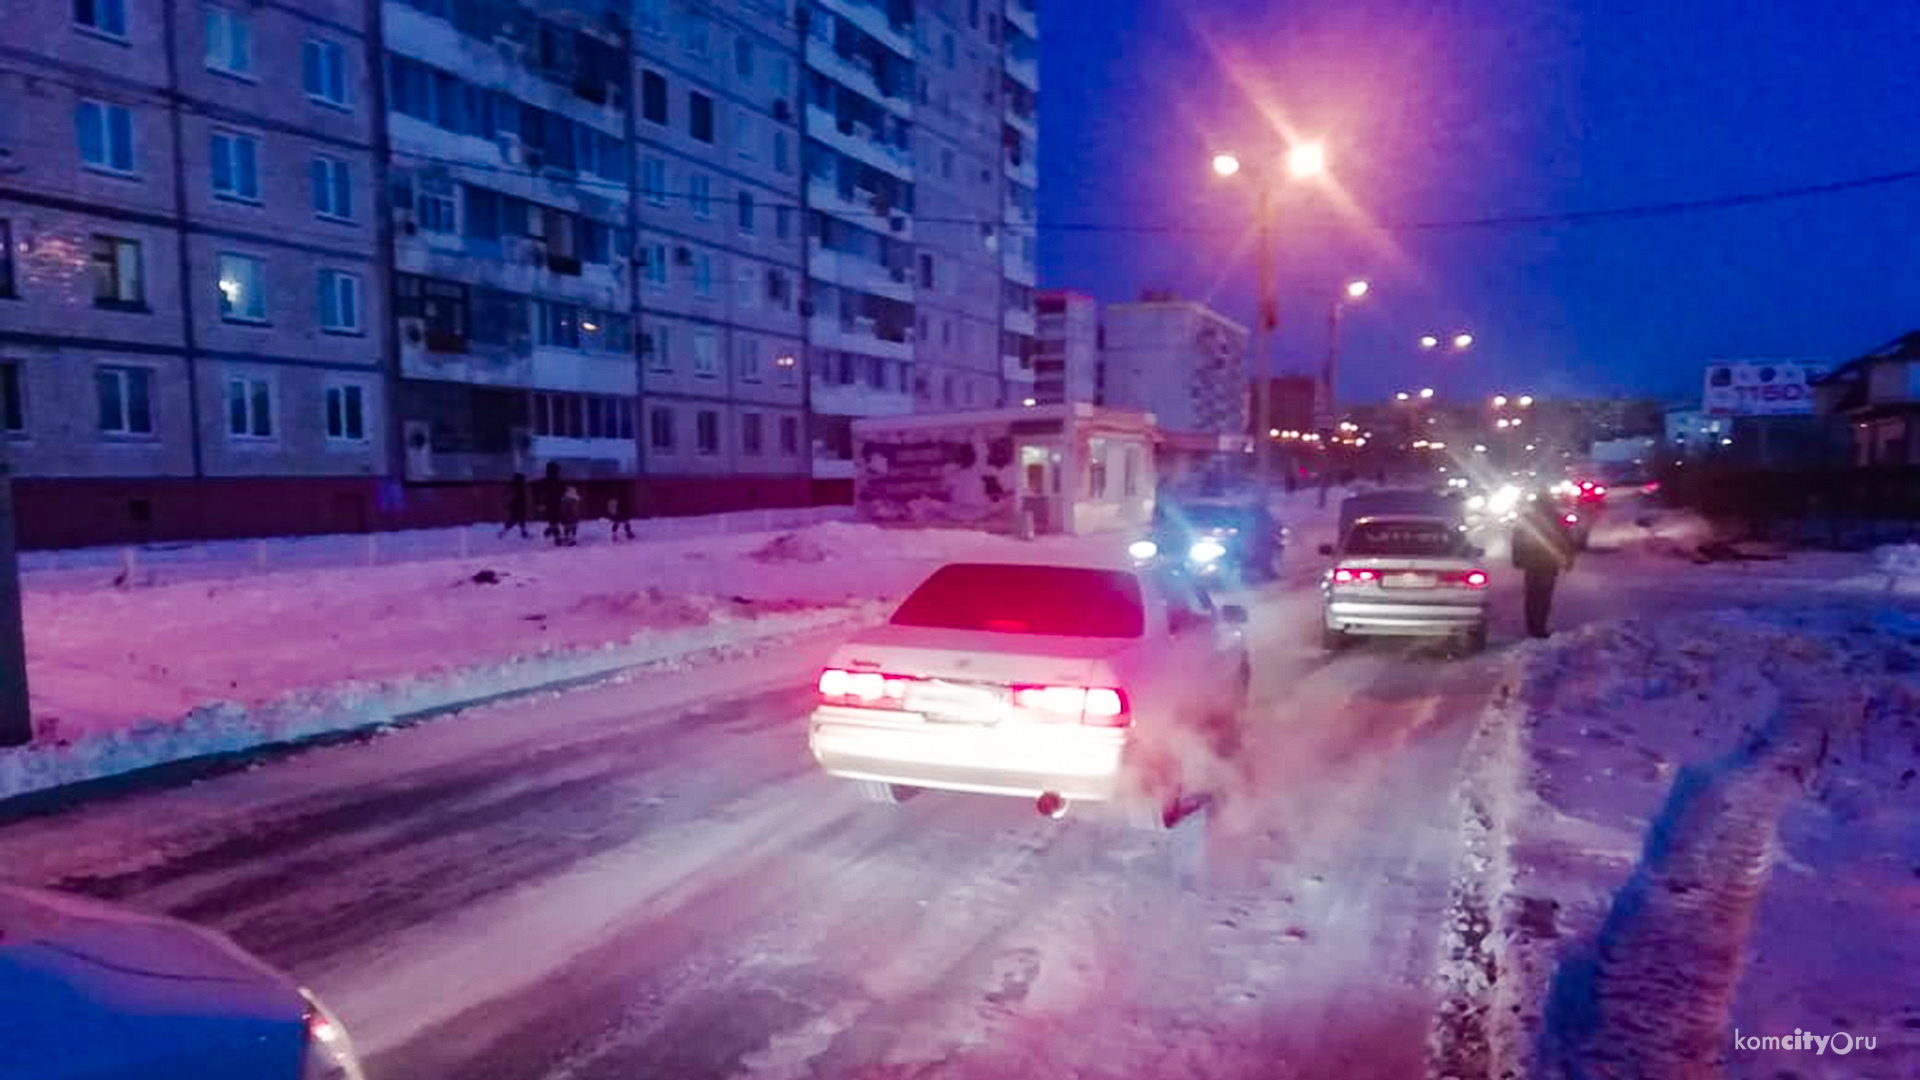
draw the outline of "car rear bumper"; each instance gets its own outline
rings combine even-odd
[[[1331,630],[1370,635],[1439,635],[1470,631],[1486,623],[1486,605],[1478,603],[1444,603],[1342,598],[1336,597],[1327,602],[1325,608],[1326,626]]]
[[[1015,724],[983,725],[926,721],[914,713],[821,706],[810,717],[809,745],[814,758],[827,773],[846,778],[976,793],[1032,797],[1051,792],[1079,801],[1105,801],[1119,797],[1127,731],[1070,724]]]

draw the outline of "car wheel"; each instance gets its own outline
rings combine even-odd
[[[1346,632],[1328,627],[1323,627],[1322,631],[1321,642],[1323,649],[1332,652],[1342,650],[1349,644],[1351,639]]]
[[[855,781],[861,796],[865,801],[894,805],[904,802],[919,790],[909,786],[870,780]]]
[[[1488,642],[1488,629],[1485,623],[1476,626],[1467,632],[1464,641],[1464,649],[1469,654],[1476,654],[1486,650]]]

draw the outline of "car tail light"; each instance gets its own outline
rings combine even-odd
[[[1484,570],[1471,570],[1458,575],[1455,579],[1458,583],[1469,588],[1486,588],[1490,581],[1489,575]]]
[[[1563,518],[1564,523],[1568,525],[1574,525],[1578,523],[1579,519],[1577,514],[1571,513],[1566,513]]]
[[[1592,494],[1596,497],[1602,497],[1606,495],[1608,489],[1603,485],[1596,485],[1592,490]]]
[[[1013,686],[1013,701],[1018,708],[1067,721],[1073,721],[1092,726],[1123,727],[1130,725],[1129,705],[1125,693],[1116,688],[1049,685]]]
[[[899,701],[904,698],[906,685],[911,680],[903,676],[887,675],[876,672],[858,672],[841,669],[829,668],[822,671],[817,686],[822,699],[835,704],[870,706]]]
[[[363,1080],[363,1074],[350,1039],[338,1020],[307,990],[301,988],[300,993],[306,1004],[304,1019],[305,1024],[306,1050],[301,1080]]]
[[[1378,574],[1375,570],[1348,568],[1343,567],[1335,570],[1333,574],[1333,581],[1337,584],[1352,584],[1373,582],[1378,580]]]

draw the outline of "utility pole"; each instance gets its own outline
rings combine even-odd
[[[14,539],[11,468],[4,443],[0,441],[0,747],[25,745],[32,740],[32,729],[17,555]]]
[[[1277,304],[1273,245],[1273,217],[1271,192],[1263,177],[1256,180],[1257,219],[1256,232],[1260,301],[1252,339],[1255,400],[1254,446],[1257,493],[1263,504],[1271,497],[1271,439],[1269,434],[1272,424],[1270,349],[1271,332],[1277,322]]]

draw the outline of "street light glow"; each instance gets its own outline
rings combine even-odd
[[[1215,155],[1211,162],[1215,174],[1222,177],[1230,177],[1240,172],[1241,164],[1236,155],[1229,153],[1221,153]]]
[[[1503,394],[1501,395],[1495,395],[1492,399],[1492,406],[1497,409],[1506,407],[1510,400]]]
[[[1518,405],[1523,408],[1531,407],[1534,402],[1534,398],[1530,395],[1522,395],[1518,400]]]
[[[1423,400],[1428,399],[1432,399],[1435,395],[1435,390],[1429,386],[1420,390],[1419,395]]]
[[[1023,399],[1022,403],[1024,407],[1035,407],[1037,404],[1037,399],[1030,397]]]
[[[1501,418],[1496,421],[1496,427],[1500,429],[1505,429],[1509,427],[1509,421],[1505,418]]]
[[[1432,334],[1422,335],[1418,342],[1422,348],[1431,349],[1437,347],[1439,343],[1438,337]]]
[[[1405,391],[1398,391],[1395,396],[1396,400],[1403,402],[1410,400],[1410,394]]]
[[[1286,161],[1288,171],[1295,178],[1308,178],[1320,176],[1326,171],[1326,156],[1324,146],[1316,142],[1297,144],[1288,150]]]
[[[1349,282],[1345,287],[1345,291],[1348,298],[1357,300],[1363,298],[1370,290],[1370,283],[1363,279]]]
[[[1455,335],[1453,339],[1453,345],[1456,350],[1464,350],[1468,348],[1473,344],[1474,338],[1470,333],[1462,332]]]
[[[1280,429],[1276,428],[1269,428],[1269,438],[1280,438],[1282,433]]]

